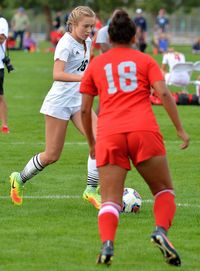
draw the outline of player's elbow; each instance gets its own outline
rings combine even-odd
[[[53,72],[53,80],[56,81],[61,81],[61,76],[59,72]]]

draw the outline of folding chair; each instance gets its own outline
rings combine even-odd
[[[195,81],[190,81],[190,83],[194,84],[196,87],[196,95],[199,96],[200,96],[200,80],[193,80]],[[200,61],[198,61],[194,63],[193,66],[193,70],[196,71],[200,71]]]
[[[184,63],[178,63],[173,66],[172,70],[169,74],[166,82],[167,85],[174,85],[179,87],[183,87],[186,91],[186,89],[190,82],[190,78],[193,70],[193,63],[191,62],[186,62]]]
[[[193,66],[193,70],[198,71],[200,71],[200,61],[198,61],[194,63]]]

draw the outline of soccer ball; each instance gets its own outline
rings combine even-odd
[[[129,213],[136,213],[140,211],[142,203],[142,199],[140,195],[135,189],[129,188],[124,188],[122,205],[122,212]]]

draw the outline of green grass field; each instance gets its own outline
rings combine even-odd
[[[16,70],[10,74],[6,74],[5,83],[5,96],[7,100],[9,109],[9,126],[11,131],[9,135],[0,134],[0,167],[1,171],[0,186],[0,217],[1,221],[0,234],[0,271],[40,271],[83,271],[106,270],[108,268],[95,266],[95,260],[100,248],[97,224],[97,211],[90,205],[82,200],[82,193],[86,184],[86,166],[88,149],[84,139],[70,124],[66,139],[66,143],[60,161],[46,169],[25,185],[25,193],[24,205],[20,207],[13,206],[9,198],[9,174],[14,171],[20,171],[31,157],[36,153],[42,151],[44,147],[44,117],[39,112],[41,104],[52,83],[52,73],[53,55],[41,52],[31,54],[23,52],[11,52],[12,62]],[[160,124],[165,140],[176,192],[177,211],[173,226],[168,235],[182,257],[182,271],[200,271],[200,256],[200,201],[199,197],[200,155],[200,106],[179,106],[178,109],[182,118],[185,128],[191,137],[191,145],[187,150],[183,151],[179,149],[180,142],[177,138],[174,130],[162,106],[155,106],[154,110]],[[115,258],[110,270],[117,271],[166,271],[174,269],[163,262],[161,252],[150,243],[150,235],[153,229],[152,197],[147,187],[139,175],[134,170],[128,174],[126,186],[135,188],[141,195],[143,199],[142,211],[138,215],[128,214],[122,214],[115,244]],[[183,48],[188,60],[197,61],[190,53],[189,48]],[[162,56],[156,56],[159,63]],[[191,88],[191,92],[195,90]]]

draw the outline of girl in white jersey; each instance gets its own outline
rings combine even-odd
[[[40,111],[41,113],[45,114],[46,132],[46,146],[44,151],[32,157],[25,167],[21,172],[13,172],[10,177],[11,187],[11,198],[14,204],[22,204],[23,199],[22,196],[23,186],[25,182],[44,169],[44,167],[57,161],[61,154],[64,143],[69,120],[71,119],[76,128],[84,134],[84,132],[80,116],[81,96],[79,92],[79,86],[84,72],[88,64],[90,56],[91,39],[89,37],[95,22],[95,14],[89,7],[83,6],[79,6],[72,11],[67,22],[69,31],[60,39],[55,50],[54,61],[53,76],[54,82],[44,101]],[[100,208],[100,196],[97,191],[98,179],[98,172],[96,168],[96,161],[89,157],[88,162],[88,176],[87,187],[84,192],[83,197],[93,204],[96,208]],[[93,126],[94,132],[96,129],[96,116],[94,112],[92,112]]]

